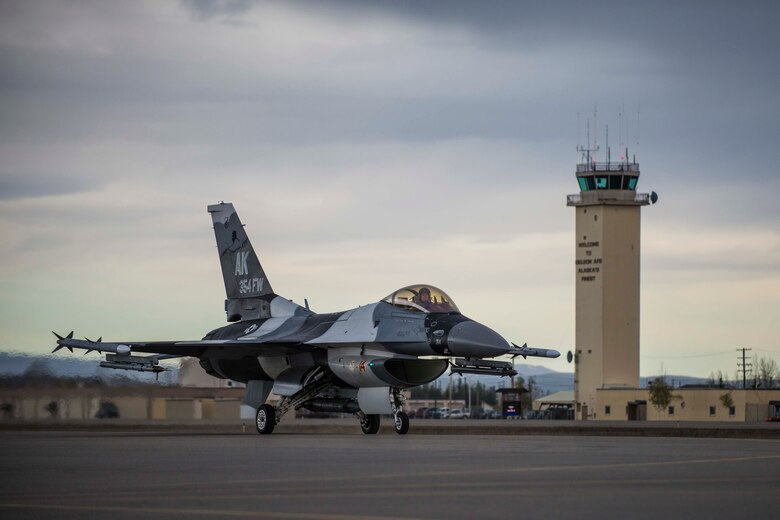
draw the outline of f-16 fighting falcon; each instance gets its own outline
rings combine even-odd
[[[212,219],[227,296],[225,303],[228,325],[208,332],[201,341],[110,342],[73,339],[73,331],[66,337],[58,336],[56,350],[76,348],[106,353],[102,367],[158,373],[164,370],[159,360],[191,356],[197,357],[203,369],[212,376],[246,383],[245,403],[256,409],[256,429],[261,434],[270,434],[289,409],[352,413],[356,415],[365,434],[378,432],[381,414],[392,414],[396,433],[405,434],[409,428],[409,418],[403,411],[403,397],[400,390],[432,382],[450,368],[452,372],[509,376],[516,374],[509,362],[484,359],[504,355],[558,358],[558,351],[510,344],[491,329],[462,315],[450,296],[434,286],[421,284],[404,287],[375,303],[336,313],[317,314],[275,293],[231,203],[221,203],[207,207]],[[271,392],[281,397],[276,407],[266,403]]]

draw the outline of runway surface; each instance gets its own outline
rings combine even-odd
[[[780,440],[605,437],[469,436],[279,434],[269,436],[239,435],[118,433],[0,432],[0,515],[4,518],[178,518],[365,519],[414,518],[465,519],[488,518],[714,518],[777,517],[780,513]]]

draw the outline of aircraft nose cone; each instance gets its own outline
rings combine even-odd
[[[472,321],[465,321],[455,325],[450,331],[447,338],[447,344],[450,351],[455,355],[467,357],[479,357],[477,358],[498,356],[508,352],[509,346],[508,342],[491,329],[479,323]]]

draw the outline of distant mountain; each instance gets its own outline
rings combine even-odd
[[[558,372],[541,366],[533,365],[517,364],[515,368],[518,372],[518,375],[527,383],[530,378],[533,378],[535,385],[545,394],[566,390],[573,390],[574,382],[574,377],[573,373]],[[489,375],[466,375],[466,380],[472,384],[480,383],[486,387],[490,387],[501,388],[510,386],[510,379],[506,377],[501,378]],[[437,380],[440,387],[445,388],[449,385],[449,373],[447,372]],[[454,379],[462,376],[454,375]]]
[[[56,377],[71,378],[81,377],[86,378],[95,377],[108,381],[116,379],[129,379],[144,382],[155,382],[155,375],[148,373],[100,368],[99,363],[103,358],[93,354],[85,356],[76,356],[69,353],[41,356],[0,352],[0,377],[20,376],[30,371],[47,372]],[[558,372],[542,366],[517,363],[515,368],[525,381],[532,377],[536,385],[545,394],[574,389],[574,373]],[[479,382],[487,387],[505,387],[510,385],[509,378],[500,378],[484,375],[468,375],[466,380],[472,383]],[[666,382],[676,387],[684,385],[706,383],[706,379],[688,376],[674,375],[666,375]],[[159,382],[169,384],[178,382],[178,369],[172,366],[170,371],[162,373]],[[449,383],[449,373],[445,373],[438,381],[441,387],[446,387]],[[641,387],[645,387],[657,376],[649,376],[640,378]]]
[[[665,378],[666,383],[676,388],[685,385],[699,385],[707,383],[707,378],[703,378],[680,375],[666,375]],[[647,387],[652,380],[659,376],[648,376],[640,378],[640,383],[642,387]]]
[[[559,372],[540,366],[535,365],[517,364],[515,368],[520,376],[526,381],[526,386],[529,379],[533,378],[535,385],[541,390],[544,395],[561,391],[574,391],[574,374],[569,372]],[[666,382],[676,388],[685,385],[706,384],[706,378],[678,375],[665,375]],[[492,386],[498,388],[505,387],[510,385],[509,379],[485,375],[468,375],[468,381],[474,382],[478,381],[487,387]],[[645,389],[650,381],[654,380],[656,376],[640,377],[640,386]],[[447,373],[438,380],[441,387],[446,387],[449,383],[449,374]]]
[[[516,363],[515,368],[518,372],[521,375],[525,378],[530,377],[535,377],[543,375],[554,374],[565,374],[551,369],[544,366],[521,363]]]
[[[42,356],[0,352],[0,377],[7,377],[20,376],[31,372],[65,378],[97,378],[108,381],[115,379],[129,379],[144,382],[155,382],[154,374],[149,373],[101,368],[98,364],[104,357],[93,354],[82,356],[78,356],[68,353],[64,354],[60,353]],[[170,371],[161,373],[159,381],[169,384],[178,380],[178,369],[172,366]]]

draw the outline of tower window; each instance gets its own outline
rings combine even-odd
[[[736,412],[735,406],[730,406],[729,409],[729,416],[735,416],[735,410]]]
[[[716,407],[714,406],[709,406],[709,415],[711,416],[715,416],[716,414]]]
[[[595,177],[595,183],[596,189],[607,189],[608,179],[605,175],[604,177]]]
[[[673,406],[669,406],[668,409],[668,415],[673,416],[675,415],[675,407]]]
[[[636,188],[637,181],[637,177],[631,177],[628,184],[629,188],[627,189],[631,190],[635,190]]]
[[[605,415],[609,416],[610,414],[611,416],[611,405],[605,405],[604,412],[605,410]]]

